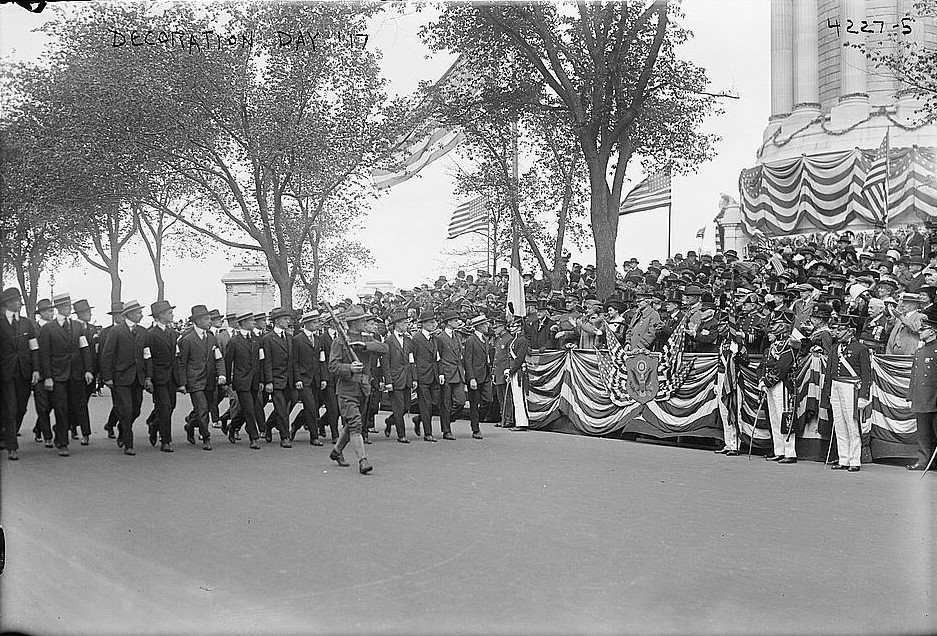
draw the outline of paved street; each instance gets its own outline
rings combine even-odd
[[[294,448],[230,446],[216,430],[214,452],[187,444],[181,427],[188,400],[179,400],[175,454],[159,453],[137,435],[138,456],[125,458],[101,430],[108,398],[93,398],[93,443],[62,459],[28,437],[34,415],[27,415],[19,463],[2,462],[2,522],[7,538],[7,566],[0,580],[0,628],[35,633],[491,634],[670,633],[924,633],[937,631],[936,474],[921,482],[901,467],[872,465],[855,474],[832,472],[813,462],[784,466],[677,447],[533,432],[513,433],[483,424],[484,441],[471,440],[467,421],[455,423],[456,442],[398,444],[379,435],[368,450],[376,471],[365,477],[327,460],[328,447],[309,447],[304,431]]]

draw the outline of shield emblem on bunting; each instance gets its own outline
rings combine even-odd
[[[638,353],[626,357],[625,364],[627,375],[626,389],[630,397],[638,403],[644,404],[652,400],[656,397],[659,388],[658,377],[658,357],[644,353]]]

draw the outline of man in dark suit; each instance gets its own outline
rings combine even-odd
[[[310,445],[322,446],[323,442],[319,439],[318,414],[319,408],[316,397],[324,371],[320,354],[322,344],[315,331],[320,314],[315,310],[304,313],[300,319],[302,326],[293,336],[292,349],[293,356],[292,360],[293,378],[297,400],[304,406],[290,427],[290,440],[294,439],[299,427],[305,427],[310,435]]]
[[[437,327],[435,314],[430,308],[421,313],[418,320],[420,328],[411,338],[411,346],[414,359],[418,395],[419,415],[414,418],[416,435],[420,435],[422,426],[424,441],[437,442],[432,433],[432,425],[433,407],[438,401],[439,386],[438,376],[438,345],[433,335]]]
[[[513,337],[507,330],[505,320],[503,316],[495,318],[495,339],[493,344],[492,365],[492,379],[495,391],[495,397],[499,411],[500,419],[495,423],[495,427],[501,427],[504,419],[504,407],[506,400],[506,393],[509,389],[505,373],[509,369],[511,362],[509,347]]]
[[[230,338],[230,332],[225,325],[225,320],[218,309],[210,310],[211,325],[210,329],[218,344],[218,348],[223,354],[228,341]],[[209,410],[210,418],[213,428],[221,428],[221,419],[219,407],[226,394],[226,388],[216,387],[214,392],[208,396],[209,402]]]
[[[90,425],[90,416],[87,403],[96,390],[96,378],[98,371],[96,367],[95,353],[99,347],[97,327],[91,324],[92,312],[93,308],[86,299],[78,299],[72,307],[76,318],[73,325],[81,332],[83,338],[87,341],[91,359],[91,365],[92,381],[84,383],[84,398],[75,407],[76,417],[69,420],[72,433],[72,439],[78,439],[78,429],[82,430],[81,445],[88,445],[91,432]]]
[[[208,309],[203,305],[192,306],[191,318],[193,328],[179,339],[179,363],[183,384],[190,397],[195,415],[192,421],[186,423],[185,428],[188,442],[195,445],[194,428],[198,427],[203,444],[203,450],[212,451],[210,439],[208,394],[218,385],[225,385],[226,379],[222,354],[210,329],[211,320]]]
[[[540,298],[537,303],[537,311],[536,322],[531,323],[530,328],[530,332],[528,335],[529,345],[532,350],[541,351],[555,348],[554,340],[555,326],[554,322],[549,316],[550,307],[548,298]]]
[[[417,388],[416,374],[411,339],[407,334],[409,327],[407,311],[400,310],[392,314],[387,320],[390,331],[385,339],[389,352],[384,356],[384,388],[389,392],[392,414],[385,422],[385,435],[389,438],[392,424],[396,429],[398,443],[409,443],[405,428],[405,411],[409,411],[412,390]]]
[[[53,435],[51,421],[52,406],[50,393],[46,389],[42,381],[38,381],[33,385],[34,405],[37,418],[33,429],[33,433],[36,443],[44,443],[46,448],[53,448]],[[37,316],[34,327],[37,338],[43,326],[54,320],[54,308],[51,299],[40,299],[37,301],[36,312]]]
[[[286,330],[290,317],[290,310],[278,306],[269,313],[274,325],[273,330],[266,334],[262,341],[263,358],[261,364],[264,391],[271,396],[274,407],[273,417],[268,419],[266,437],[269,443],[272,439],[271,426],[276,426],[280,436],[280,447],[291,448],[289,429],[290,393],[293,389],[292,344]]]
[[[917,427],[918,457],[916,462],[908,467],[909,470],[926,470],[929,461],[931,461],[937,447],[937,330],[937,309],[931,307],[924,311],[920,329],[918,333],[923,344],[914,354],[907,397],[911,404],[911,412],[915,415]],[[932,462],[931,470],[935,469]]]
[[[87,400],[86,387],[94,381],[92,355],[90,344],[80,323],[68,319],[73,310],[70,297],[65,293],[54,296],[52,301],[57,313],[54,319],[42,327],[39,334],[40,369],[45,389],[50,395],[50,401],[55,415],[54,442],[60,456],[68,456],[68,437],[71,421],[82,422],[82,409],[87,417]],[[87,445],[87,437],[81,443]]]
[[[125,455],[135,455],[132,425],[140,413],[144,386],[146,382],[145,366],[146,332],[139,323],[143,316],[143,307],[135,300],[125,303],[121,313],[125,320],[125,324],[117,325],[112,329],[102,351],[101,360],[101,378],[113,393],[113,403],[118,415],[118,447],[123,447]],[[151,384],[147,388],[152,389]]]
[[[469,321],[469,326],[473,328],[473,333],[464,340],[464,368],[470,407],[469,413],[472,432],[472,437],[476,439],[483,439],[479,425],[480,419],[479,410],[486,410],[492,401],[491,362],[488,340],[488,320],[486,315],[480,315]]]
[[[324,371],[320,380],[319,391],[317,395],[317,403],[324,406],[324,413],[318,419],[319,433],[321,437],[325,437],[325,426],[329,427],[333,445],[338,442],[339,432],[338,426],[339,408],[335,388],[336,380],[329,367],[329,358],[333,341],[337,333],[332,325],[318,329],[316,333],[321,344],[320,353],[320,358]]]
[[[100,357],[108,338],[114,326],[125,323],[122,313],[123,307],[123,301],[113,301],[111,311],[107,313],[112,317],[112,324],[102,329],[98,336],[98,359],[97,368],[101,369],[101,362]],[[114,396],[112,391],[112,407],[109,413],[108,419],[104,427],[109,439],[115,439],[114,428],[118,422],[117,408],[113,403]]]
[[[439,359],[438,367],[439,381],[441,386],[440,413],[440,426],[443,433],[443,439],[452,441],[456,440],[451,431],[451,420],[456,418],[465,401],[464,390],[464,363],[462,351],[462,337],[457,331],[462,325],[462,320],[456,312],[450,311],[443,314],[439,320],[445,328],[436,336]]]
[[[239,328],[231,337],[224,353],[226,375],[230,386],[236,394],[238,409],[228,425],[227,435],[229,442],[236,443],[239,427],[244,423],[250,440],[250,449],[260,450],[258,422],[263,418],[263,409],[259,400],[260,374],[260,339],[253,333],[254,315],[249,311],[236,316],[235,320]]]
[[[180,368],[177,353],[178,334],[173,327],[173,306],[166,300],[154,302],[151,306],[151,314],[155,321],[147,332],[146,345],[144,350],[145,384],[152,389],[155,418],[149,425],[149,442],[155,446],[158,435],[161,452],[173,452],[171,429],[172,414],[175,408],[177,391],[185,392],[184,375]]]
[[[9,288],[0,293],[0,436],[8,453],[8,459],[12,461],[18,460],[18,445],[17,434],[26,411],[27,404],[32,384],[38,383],[39,374],[38,342],[34,325],[19,314],[22,307],[22,299],[19,289]]]

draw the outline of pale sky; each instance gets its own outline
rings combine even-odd
[[[684,0],[685,26],[696,35],[682,50],[684,55],[707,69],[713,89],[739,94],[739,100],[723,100],[724,115],[708,120],[703,131],[721,136],[716,159],[700,166],[697,174],[673,179],[672,251],[712,250],[717,203],[721,192],[737,197],[738,172],[755,164],[755,155],[770,113],[769,0]],[[433,281],[439,275],[454,276],[458,267],[447,259],[444,251],[467,239],[445,240],[451,212],[461,201],[454,197],[452,175],[457,169],[456,153],[451,153],[416,176],[382,195],[365,221],[359,239],[370,249],[376,263],[353,283],[336,290],[336,297],[351,295],[368,280],[388,280],[401,288]],[[367,46],[383,50],[382,70],[389,81],[389,94],[410,94],[421,79],[437,80],[454,58],[430,54],[416,34],[420,25],[431,18],[425,12],[405,15],[389,13],[373,21]],[[201,303],[224,310],[225,292],[219,278],[235,264],[222,250],[207,250],[203,260],[175,259],[163,266],[168,300],[178,307],[176,316],[186,316],[189,306]],[[618,264],[633,256],[645,264],[653,258],[665,259],[668,233],[665,209],[621,218],[616,254]],[[54,15],[63,5],[49,4],[41,15],[31,14],[11,3],[0,6],[0,54],[5,59],[33,59],[43,54],[44,37],[30,31]],[[96,323],[106,323],[109,300],[109,280],[106,274],[89,266],[55,273],[55,292],[69,291],[73,299],[86,297],[95,308]],[[152,269],[142,245],[131,247],[123,258],[123,297],[147,305],[156,298]],[[634,161],[625,192],[644,178]],[[573,260],[585,264],[594,262],[594,255],[573,252]],[[51,293],[49,276],[44,276],[39,297],[47,297]],[[703,225],[708,226],[702,247],[694,236]]]

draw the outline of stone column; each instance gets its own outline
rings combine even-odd
[[[914,51],[923,52],[925,45],[925,19],[917,14],[914,10],[914,0],[897,0],[897,21],[901,30],[902,19],[910,13],[914,19],[910,24],[912,33],[906,34],[902,33],[899,47],[909,43]],[[905,85],[898,81],[897,85],[898,99],[898,118],[904,120],[906,124],[915,125],[926,114],[914,112],[923,108],[924,102]]]
[[[845,128],[866,118],[869,113],[869,99],[866,86],[866,58],[862,51],[852,46],[841,46],[839,47],[840,57],[840,87],[839,104],[831,110],[831,127],[840,129]],[[866,2],[862,0],[843,0],[844,15],[854,19],[857,23],[866,18]]]
[[[813,118],[820,114],[818,70],[819,53],[818,48],[818,0],[794,0],[793,9],[793,23],[794,27],[793,42],[794,66],[794,112],[803,118]]]
[[[723,250],[735,249],[741,256],[750,241],[749,237],[745,234],[742,215],[740,205],[733,200],[726,207],[719,220],[719,224],[722,228],[724,233]]]
[[[774,0],[771,5],[771,118],[789,115],[793,107],[793,13],[792,0]]]

